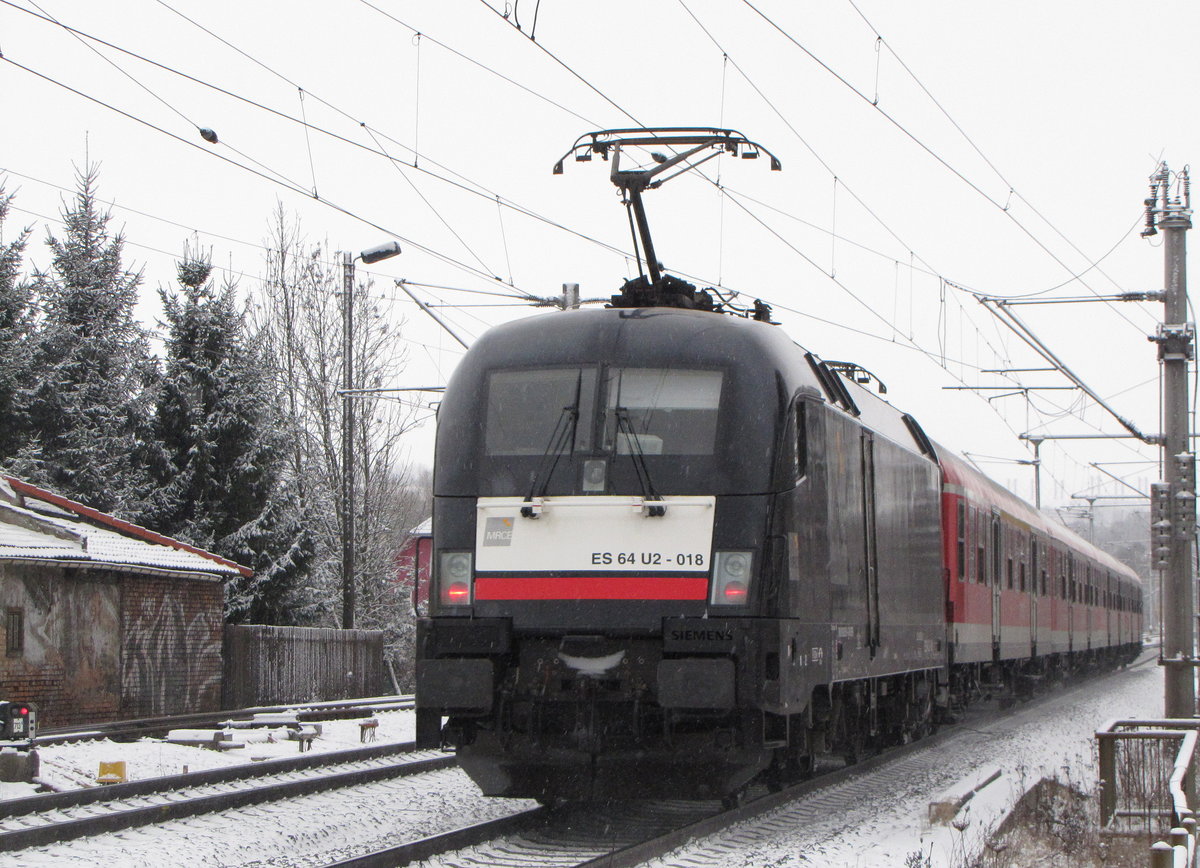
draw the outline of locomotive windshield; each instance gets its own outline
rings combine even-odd
[[[628,368],[608,370],[606,380],[606,395],[602,450],[608,452],[615,448],[617,454],[640,452],[645,455],[711,455],[714,451],[720,395],[723,376],[720,371],[696,371],[665,369]]]
[[[653,368],[587,367],[494,371],[489,375],[484,449],[489,456],[539,456],[556,447],[565,426],[570,425],[561,453],[661,456],[712,455],[715,447],[723,372]]]
[[[784,371],[793,346],[775,330],[736,319],[689,311],[654,309],[581,311],[514,322],[489,333],[474,346],[455,371],[439,409],[435,488],[437,496],[472,497],[635,495],[759,494],[775,487],[775,456],[793,393],[782,385],[793,375]],[[796,376],[812,376],[805,367]]]

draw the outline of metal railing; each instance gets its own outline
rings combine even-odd
[[[1200,720],[1194,719],[1115,720],[1096,734],[1099,752],[1101,835],[1159,838],[1150,849],[1148,864],[1153,868],[1196,868],[1197,843],[1196,816],[1197,741],[1200,737]]]

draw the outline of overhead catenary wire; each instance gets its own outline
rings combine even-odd
[[[1028,237],[1052,259],[1070,274],[1073,270],[1064,261],[1014,215],[1006,205],[999,202],[950,163],[897,119],[851,83],[847,79],[818,57],[802,43],[749,0],[742,0],[743,4],[753,11],[785,39],[806,55],[877,112],[914,143],[986,201],[1002,212]],[[1119,316],[1140,331],[1139,327],[1121,311],[1114,308]]]
[[[151,212],[114,201],[97,197],[95,201],[104,206],[133,214],[184,230],[189,233],[245,246],[263,253],[270,253],[272,248],[260,243],[187,225]],[[519,302],[542,301],[525,294],[513,292],[506,289],[488,290],[408,280],[409,286],[421,286],[439,290],[504,298]],[[74,194],[74,189],[4,166],[0,166],[0,176],[9,175],[37,183],[68,194]],[[165,256],[177,259],[179,254],[168,251],[126,238],[125,244]],[[12,204],[11,210],[27,214],[44,221],[64,225],[60,218],[53,217]],[[251,279],[255,278],[244,270],[229,269],[213,262],[214,269],[226,273],[232,277]],[[340,260],[317,258],[316,262],[328,268],[340,267]],[[359,268],[357,273],[375,277],[383,277],[381,273]],[[341,289],[333,289],[330,294],[337,295]],[[399,300],[394,295],[391,300]]]
[[[628,117],[640,126],[642,125],[632,114],[625,110],[621,107],[613,100],[605,94],[604,94],[597,88],[589,82],[588,82],[581,77],[576,71],[563,61],[562,60],[558,58],[546,49],[544,45],[542,45],[538,44],[539,49],[553,57],[554,59],[570,71],[572,75],[584,81],[585,84],[594,91],[598,93],[607,101],[619,110],[621,111]],[[801,252],[792,245],[787,245],[791,247],[804,258],[812,265],[820,270],[818,265],[817,267],[814,261],[813,263],[810,257],[808,257]],[[1040,242],[1040,240],[1033,236],[1032,235],[1028,230],[1023,227],[1023,225],[1019,224],[1019,220],[1017,225],[1021,225],[1021,227],[1025,233],[1031,237],[1037,243],[1045,249],[1045,245]],[[485,2],[485,0],[481,0],[484,4],[486,6],[490,9],[493,13],[498,14],[495,9]],[[984,196],[985,198],[989,198],[990,201],[993,201],[993,204],[997,204],[998,206],[998,203],[996,203],[988,197],[986,193],[985,193],[981,190],[979,190],[980,194]],[[968,184],[974,187],[974,185],[969,180],[964,177],[963,176],[963,180]],[[958,174],[956,170],[955,171],[951,165],[950,167],[947,163],[947,168],[948,168],[952,171],[953,171],[957,174]],[[1047,252],[1053,257],[1057,259],[1053,253],[1054,252],[1047,250]],[[869,306],[867,306],[870,311],[874,314],[875,313],[874,309]],[[1003,419],[1001,415],[1002,422],[1003,420],[1007,427],[1008,424],[1007,421]],[[1015,434],[1016,432],[1009,425],[1010,431],[1011,431]],[[724,49],[720,49],[722,50],[724,55],[727,56],[727,52],[724,51]],[[845,290],[848,289],[840,284],[838,285]],[[681,5],[684,5],[685,10],[686,8],[686,4],[682,4],[682,0],[681,1]],[[927,355],[929,355],[928,351],[923,351]],[[862,302],[861,299],[858,299],[861,305]],[[773,230],[768,230],[773,232],[774,235],[778,233],[774,233]],[[854,293],[849,293],[853,297]],[[686,10],[690,13],[691,15],[690,10]],[[935,158],[938,155],[934,154]],[[701,26],[703,30],[703,25],[701,25]],[[720,46],[718,43],[718,47],[720,48]],[[837,282],[835,278],[835,284]],[[945,368],[944,364],[942,368]],[[692,17],[695,18],[694,14]],[[716,42],[715,38],[713,41]],[[961,379],[958,381],[962,382]],[[709,33],[710,37],[711,39],[711,33],[710,35]],[[785,122],[786,124],[786,118],[785,120],[784,118]],[[709,178],[710,182],[711,184],[711,178],[710,180]],[[781,238],[780,240],[785,240]],[[831,277],[831,279],[834,279],[834,278]],[[831,174],[833,174],[832,172],[831,170]],[[1003,206],[999,206],[997,207],[1001,207]],[[1060,264],[1062,264],[1061,262],[1060,260]],[[961,307],[960,305],[960,309],[961,311]],[[949,373],[948,368],[947,371]],[[699,23],[698,20],[697,23]],[[751,4],[746,4],[749,5]],[[736,63],[735,66],[736,68]],[[865,208],[865,203],[864,206]],[[750,215],[753,216],[755,215]]]
[[[851,187],[844,180],[830,163],[824,159],[764,91],[748,74],[729,53],[726,48],[691,9],[685,0],[678,0],[680,6],[702,32],[707,37],[765,104],[834,180],[840,179],[843,190],[894,239],[914,256],[913,247],[892,227]],[[919,258],[931,276],[940,277],[940,273],[926,262],[923,258]],[[723,191],[738,193],[724,184]],[[978,331],[978,326],[972,319],[972,323]]]
[[[711,32],[688,7],[686,2],[683,0],[679,0],[680,4],[697,25],[722,53],[723,58],[727,58],[732,62],[734,66],[755,91],[772,109],[805,146],[812,152],[835,180],[835,184],[839,176],[835,171],[817,155],[815,153],[811,147],[787,120],[783,115],[774,105],[762,90],[749,77],[738,65],[734,59],[730,58],[728,50],[715,38]],[[746,1],[746,5],[751,7],[756,12],[775,27],[790,40],[803,50],[824,68],[833,75],[840,81],[861,97],[866,99],[865,95],[864,95],[855,88],[834,70],[826,65],[823,61],[813,55],[802,45],[796,40],[780,28],[774,22],[769,19],[750,3]],[[1053,256],[1055,255],[1050,251],[1022,225],[1016,220],[1023,230],[1028,235],[1044,249]],[[905,129],[898,122],[893,119],[885,112],[882,113],[890,119],[894,123],[901,127],[908,135],[920,144],[922,144],[910,133]],[[985,194],[977,187],[963,176],[963,180],[991,201],[996,204],[992,199]],[[894,232],[867,207],[868,212],[875,216],[877,220],[881,225],[895,236]],[[939,275],[939,283],[942,288],[943,292],[946,284]],[[959,305],[961,312],[965,315],[969,316],[961,306]],[[1132,324],[1131,320],[1121,314],[1122,317]],[[833,279],[832,266],[831,269],[831,275],[826,275]],[[1072,279],[1076,279],[1081,275],[1073,275]],[[947,168],[949,168],[953,171],[955,171],[952,167],[947,164]],[[1009,214],[1010,219],[1014,219],[1011,214]],[[997,358],[1003,358],[998,353]],[[933,154],[936,158],[939,155]],[[1060,264],[1065,265],[1060,260]],[[878,105],[874,106],[878,109]],[[994,322],[992,326],[996,326]],[[945,367],[944,363],[941,367]],[[944,298],[942,300],[944,304]],[[864,202],[863,205],[866,207]]]
[[[910,277],[911,275],[913,273],[910,273]],[[865,334],[867,333],[862,333]],[[719,282],[720,282],[720,281],[719,280]]]
[[[0,59],[28,73],[77,95],[185,145],[192,147],[272,183],[309,198],[307,191],[293,182],[284,181],[213,151],[202,147],[146,120],[121,109],[17,61],[7,55],[0,55]],[[327,198],[314,200],[344,215],[403,241],[411,247],[419,250],[453,267],[490,280],[499,280],[493,275],[488,274],[357,213]]]
[[[351,120],[377,142],[381,138],[414,154],[414,163],[405,165],[467,193],[499,202],[503,206],[555,229],[560,230],[621,256],[629,255],[620,248],[567,226],[520,204],[444,165],[426,157],[425,162],[455,177],[447,177],[415,163],[415,150],[383,132],[355,118],[332,104],[313,95],[312,91],[305,91],[309,96],[317,99],[332,110]],[[112,49],[280,118],[327,136],[346,145],[364,150],[393,162],[401,161],[382,150],[381,146],[374,148],[209,82],[51,18],[40,15],[17,5],[10,0],[0,0],[0,4],[6,5]],[[274,74],[290,85],[300,88],[292,80],[267,66],[210,30],[197,24],[206,33]],[[296,182],[292,182],[293,186],[303,188]]]
[[[877,38],[876,43],[877,54],[880,44],[884,46],[921,90],[959,133],[967,143],[1009,189],[1010,194],[1016,196],[1030,208],[1041,220],[1078,253],[1087,258],[1081,249],[1047,217],[1026,198],[983,151],[974,140],[926,86],[866,16],[853,0],[846,0]],[[1119,283],[1097,266],[1109,255],[1107,253],[1094,261],[1084,271],[1072,276],[1068,282],[1076,279],[1088,271],[1095,269],[1119,289]]]
[[[278,76],[283,80],[289,83],[289,84],[297,86],[299,88],[291,79],[281,74],[257,60],[253,56],[238,48],[228,41],[214,33],[209,29],[197,24],[196,26],[199,26],[204,32],[208,33],[218,40],[234,49],[244,56],[248,57],[259,65],[270,71],[274,74]],[[121,51],[128,53],[137,58],[156,65],[167,70],[183,76],[192,80],[210,87],[216,87],[198,79],[196,79],[183,73],[180,73],[172,68],[158,63],[155,61],[149,60],[138,55],[121,48],[118,46],[114,46],[110,43],[106,43],[102,40],[97,40],[102,43]],[[310,127],[313,125],[307,123],[307,121],[289,116],[284,113],[278,111],[267,107],[260,104],[252,100],[247,100],[251,104],[271,112],[281,117],[286,118],[291,121],[304,124],[306,128],[306,130]],[[359,147],[364,147],[359,143],[348,140],[335,134],[317,127],[313,127],[313,128],[330,135],[334,136],[334,138],[339,139],[349,144],[352,144]],[[581,236],[588,240],[598,243],[614,252],[621,252],[610,245],[605,244],[587,236]],[[374,131],[364,123],[360,125],[367,130],[371,137],[376,143],[378,146],[378,139],[376,136],[376,131]],[[526,209],[523,209],[519,206],[510,205],[509,207],[513,207],[517,210],[522,213],[530,214],[530,216],[533,216],[538,219],[546,219],[540,217],[540,215],[533,214]],[[239,99],[245,100],[245,98],[220,88],[214,88],[219,91],[226,94]],[[77,33],[88,36],[88,38],[94,39],[96,38],[87,34],[83,34],[82,31],[74,31],[74,29],[68,27],[60,22],[54,22],[67,29],[72,30]],[[391,161],[395,162],[395,158],[390,157],[386,152],[382,150],[381,145],[379,151],[372,151],[380,153],[383,156]],[[563,226],[562,224],[551,221],[548,221],[557,228],[564,229],[567,231],[574,231],[567,227]],[[331,104],[326,101],[322,100],[324,102],[347,117],[351,117],[346,113],[341,111]],[[434,176],[442,180],[449,180],[435,174]],[[187,20],[190,21],[194,24],[196,24],[192,19],[188,19],[186,16],[182,16]],[[159,0],[160,4],[166,6],[164,7],[171,8],[167,4],[163,3]],[[7,0],[0,0],[2,2],[9,3],[9,5],[13,5]],[[389,137],[385,135],[384,137],[389,139],[391,141],[395,141]],[[486,271],[491,271],[491,269],[487,269],[486,264],[484,267]],[[499,199],[499,194],[496,194],[498,201]],[[721,281],[718,278],[718,285]],[[300,185],[296,184],[294,185],[298,187]],[[580,233],[573,233],[578,235]],[[685,274],[685,276],[691,276],[686,274]],[[26,9],[21,11],[27,11]],[[392,15],[387,17],[393,17]],[[398,22],[402,24],[404,22]],[[477,190],[472,192],[478,192]],[[511,283],[511,277],[510,279],[510,285]],[[175,12],[176,10],[171,9]],[[408,26],[407,24],[403,26]],[[457,53],[461,55],[462,57],[461,53]],[[481,265],[483,264],[481,261]]]

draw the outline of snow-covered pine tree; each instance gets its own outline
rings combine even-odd
[[[27,227],[9,241],[5,241],[4,227],[13,198],[0,183],[0,465],[15,456],[28,433],[28,424],[16,400],[18,388],[29,380],[30,368],[30,334],[33,326],[30,288],[21,278],[22,257],[30,231]]]
[[[31,340],[31,374],[16,399],[29,424],[30,437],[11,464],[13,472],[33,482],[135,522],[144,522],[155,493],[149,469],[161,457],[151,432],[153,388],[158,377],[157,364],[150,353],[146,333],[133,317],[142,275],[122,265],[123,236],[109,233],[110,213],[101,211],[96,192],[97,171],[91,167],[78,175],[76,198],[61,213],[67,229],[61,239],[48,232],[47,243],[51,253],[51,269],[34,272],[31,289],[42,314]]]
[[[286,464],[289,453],[274,384],[264,355],[249,336],[232,284],[216,287],[209,258],[186,251],[177,266],[178,289],[160,291],[167,326],[165,372],[157,400],[156,432],[168,459],[161,482],[162,497],[155,525],[172,535],[254,568],[253,578],[235,580],[227,584],[226,615],[231,622],[293,624],[294,591],[312,556],[311,538],[298,521],[297,499],[290,488]]]

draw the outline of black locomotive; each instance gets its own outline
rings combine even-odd
[[[417,744],[455,748],[462,766],[486,794],[555,800],[624,797],[727,798],[758,777],[775,784],[804,774],[823,753],[853,759],[879,746],[921,737],[975,694],[998,691],[1010,695],[1081,666],[1129,659],[1140,645],[1140,586],[1134,574],[953,458],[943,458],[915,420],[859,384],[861,370],[823,361],[792,342],[759,305],[753,317],[722,314],[710,295],[656,273],[630,283],[609,309],[545,314],[492,329],[469,350],[448,384],[439,412],[435,465],[432,580],[417,642]]]

